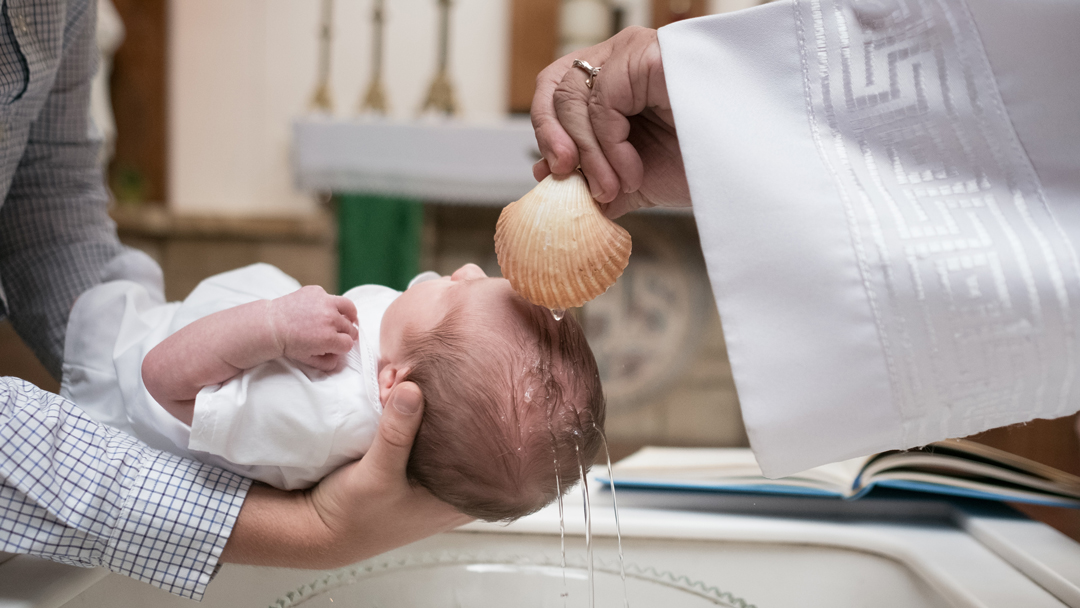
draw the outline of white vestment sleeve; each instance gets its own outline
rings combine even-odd
[[[771,477],[886,449],[905,448],[1025,420],[1062,416],[1080,409],[1077,324],[1080,320],[1080,275],[1073,240],[1080,237],[1080,35],[1080,2],[1033,1],[899,0],[895,3],[799,0],[779,2],[732,14],[682,22],[660,29],[661,52],[702,244],[721,317],[748,435],[763,470]]]

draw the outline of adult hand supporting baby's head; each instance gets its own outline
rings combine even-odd
[[[421,487],[410,484],[406,476],[407,463],[423,412],[423,396],[418,386],[411,382],[402,382],[392,391],[388,399],[374,443],[363,459],[340,468],[309,491],[284,492],[261,484],[252,485],[220,559],[224,562],[269,566],[322,569],[340,567],[464,524],[471,520]]]
[[[413,442],[420,425],[423,409],[423,396],[418,386],[411,382],[402,382],[391,392],[374,442],[362,460],[343,467],[323,480],[311,493],[311,502],[334,540],[335,548],[348,563],[366,558],[466,523],[471,519],[433,496],[424,488],[410,484],[406,476],[406,469]]]

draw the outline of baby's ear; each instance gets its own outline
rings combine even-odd
[[[406,381],[411,370],[408,366],[400,366],[396,364],[389,363],[382,366],[378,374],[379,396],[381,403],[386,403],[392,389],[402,382]]]

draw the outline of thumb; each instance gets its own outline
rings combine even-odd
[[[374,473],[392,480],[404,478],[411,449],[422,419],[423,405],[423,394],[415,383],[406,381],[399,384],[392,391],[383,410],[377,435],[364,458]]]

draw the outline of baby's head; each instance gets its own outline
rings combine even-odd
[[[487,277],[480,268],[470,263],[446,278],[415,284],[386,310],[380,332],[379,385],[384,403],[394,385],[406,379],[417,383],[424,393],[425,411],[408,466],[409,477],[465,514],[489,521],[512,520],[542,508],[579,480],[581,469],[587,471],[600,448],[605,406],[596,363],[579,324],[569,316],[558,322],[547,309],[530,304],[513,291],[507,280]]]

